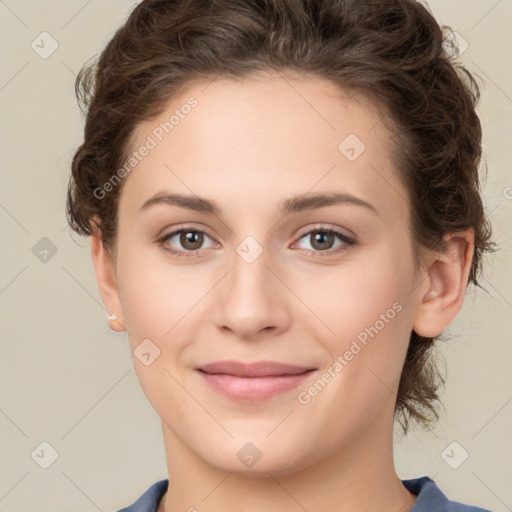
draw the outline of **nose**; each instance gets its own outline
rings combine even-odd
[[[291,300],[290,294],[283,282],[278,278],[279,270],[268,266],[270,262],[265,250],[253,261],[247,260],[235,252],[232,262],[232,268],[216,289],[216,294],[214,298],[216,305],[216,322],[219,329],[230,332],[238,338],[250,341],[267,336],[272,333],[274,335],[287,329],[290,323],[290,310],[287,302]]]

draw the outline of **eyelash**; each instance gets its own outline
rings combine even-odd
[[[334,249],[335,250],[329,249],[324,251],[304,249],[307,253],[320,258],[331,256],[345,250],[349,247],[356,245],[356,241],[337,230],[333,228],[325,228],[320,226],[303,233],[298,240],[315,233],[332,234],[338,237],[345,244]],[[191,251],[183,251],[177,250],[165,244],[166,241],[178,234],[185,232],[190,232],[203,234],[213,239],[206,231],[193,228],[185,227],[165,235],[157,240],[161,249],[178,257],[196,257],[201,250]]]

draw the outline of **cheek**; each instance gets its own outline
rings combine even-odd
[[[132,349],[145,338],[154,339],[167,354],[171,345],[173,353],[180,350],[179,342],[185,330],[190,328],[189,322],[205,304],[201,303],[218,278],[206,266],[175,264],[154,249],[150,251],[133,249],[118,261],[119,288],[125,322],[130,338]]]
[[[342,431],[349,430],[357,423],[360,427],[371,422],[377,413],[385,407],[392,411],[410,335],[411,316],[406,299],[405,287],[402,281],[405,277],[407,268],[394,265],[389,259],[387,264],[382,260],[372,268],[353,269],[350,273],[335,275],[325,283],[330,292],[327,296],[320,294],[310,296],[322,319],[333,330],[317,338],[328,354],[323,371],[333,376],[332,380],[312,403],[312,415],[327,414],[333,416],[326,419],[339,426]],[[352,410],[352,417],[347,417],[346,410]],[[326,403],[335,404],[326,408]]]
[[[384,314],[386,329],[393,324],[402,323],[405,316],[396,311],[405,309],[410,287],[412,269],[407,261],[400,261],[394,258],[393,251],[381,251],[372,258],[365,261],[352,261],[338,267],[322,268],[307,279],[303,277],[297,278],[293,286],[298,296],[302,298],[312,312],[321,321],[317,324],[325,327],[326,339],[345,340],[354,338],[366,328],[378,322],[378,326],[382,327],[380,319]]]
[[[179,266],[173,266],[162,257],[148,261],[148,251],[133,249],[129,253],[125,251],[125,256],[118,261],[119,290],[134,368],[142,389],[148,400],[157,411],[166,410],[166,395],[162,390],[169,390],[176,408],[185,407],[186,401],[175,379],[181,380],[178,374],[181,354],[188,339],[183,330],[187,328],[187,320],[193,312],[193,306],[203,294],[181,271]],[[184,404],[179,403],[183,397]]]
[[[337,268],[333,267],[316,276],[315,286],[311,288],[311,279],[296,293],[303,296],[310,309],[323,321],[318,323],[317,337],[329,355],[325,368],[335,363],[340,355],[343,359],[343,370],[338,365],[338,371],[332,391],[337,390],[336,396],[347,397],[346,391],[358,403],[365,403],[369,411],[391,396],[390,391],[397,388],[412,328],[411,284],[414,274],[413,262],[403,254],[397,254],[397,245],[390,243],[366,254],[364,262],[356,259],[349,265]]]
[[[132,275],[124,281],[121,296],[127,329],[130,334],[130,341],[134,342],[140,338],[161,338],[166,331],[172,326],[173,314],[172,293],[162,293],[165,283],[157,283],[149,272],[145,271]]]

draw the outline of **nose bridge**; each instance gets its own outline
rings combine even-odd
[[[270,252],[253,237],[246,237],[235,249],[232,259],[232,269],[220,291],[221,295],[218,299],[218,326],[222,328],[227,327],[242,337],[248,338],[267,328],[281,329],[287,321],[286,307],[282,291],[278,289],[280,284],[268,267],[272,265]]]
[[[236,294],[241,295],[240,299],[243,299],[245,295],[256,298],[259,294],[267,292],[269,287],[269,275],[270,273],[268,269],[269,257],[268,251],[264,250],[261,245],[255,246],[257,242],[243,241],[236,249],[236,254],[233,258],[233,268],[231,278],[233,287]]]
[[[251,307],[263,308],[268,306],[271,294],[269,292],[272,285],[269,278],[271,274],[267,267],[269,262],[269,256],[268,251],[251,237],[246,239],[237,246],[232,262],[233,268],[230,279],[229,299],[235,300],[232,306],[236,305],[241,311]]]

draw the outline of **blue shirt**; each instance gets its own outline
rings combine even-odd
[[[489,510],[476,507],[449,500],[446,497],[431,478],[424,476],[419,478],[406,480],[402,480],[403,485],[412,493],[417,495],[417,499],[410,512],[490,512]],[[168,487],[168,478],[157,482],[144,492],[131,506],[122,509],[117,512],[157,512],[159,502],[165,493]]]

